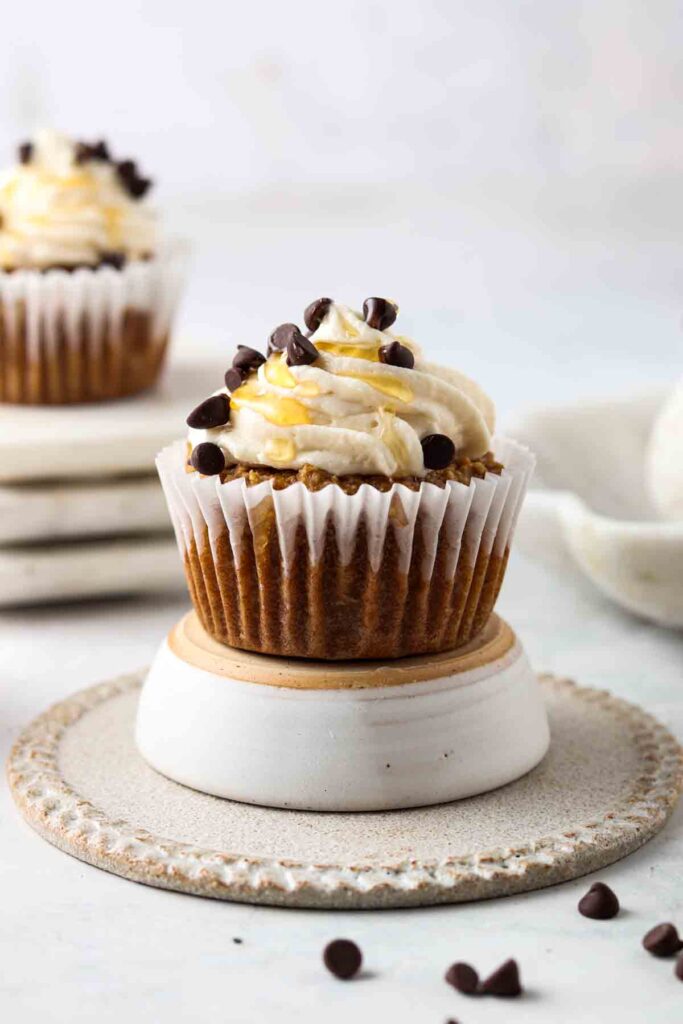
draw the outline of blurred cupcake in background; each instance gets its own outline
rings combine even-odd
[[[398,312],[394,302],[374,297],[365,301],[362,313],[328,298],[318,299],[305,310],[306,335],[293,323],[281,324],[270,335],[266,353],[240,345],[221,387],[188,416],[189,438],[162,451],[157,463],[184,562],[191,598],[204,629],[221,643],[262,653],[322,659],[391,658],[449,650],[466,644],[483,629],[492,612],[504,576],[515,523],[534,461],[528,451],[507,438],[494,438],[494,405],[477,384],[460,372],[426,361],[413,341],[391,331]]]
[[[161,372],[184,272],[185,256],[183,246],[162,241],[155,214],[146,201],[153,182],[142,174],[133,160],[115,160],[104,140],[92,144],[72,140],[52,132],[42,132],[18,147],[18,165],[0,176],[0,402],[45,405],[103,401],[131,395],[153,386]]]

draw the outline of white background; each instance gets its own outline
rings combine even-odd
[[[401,303],[401,331],[482,381],[506,416],[528,402],[628,391],[681,373],[681,194],[682,6],[673,0],[530,0],[291,2],[74,2],[6,4],[0,41],[0,164],[10,161],[15,143],[43,123],[86,138],[105,135],[120,156],[134,156],[159,182],[156,199],[174,229],[192,237],[196,253],[179,346],[230,354],[236,341],[261,344],[276,323],[299,319],[305,303],[323,293],[358,305],[367,294],[386,294]],[[659,919],[683,920],[680,874],[683,816],[645,850],[601,875],[617,889],[627,911],[614,923],[586,922],[574,909],[585,882],[511,900],[430,911],[335,915],[222,905],[138,887],[85,866],[41,843],[17,817],[4,784],[0,793],[0,1012],[11,1024],[137,1020],[177,1022],[432,1021],[627,1022],[674,1018],[683,997],[670,963],[653,961],[639,949],[640,936]],[[515,557],[502,598],[502,609],[521,633],[535,663],[640,701],[681,733],[681,637],[621,615],[578,579],[555,577]],[[48,703],[87,683],[143,665],[186,603],[171,599],[4,613],[0,618],[1,756],[19,728]],[[488,970],[508,955],[517,955],[531,994],[519,1004],[470,1003],[447,989],[440,978],[449,961],[462,957]],[[317,958],[324,942],[342,932],[360,940],[373,976],[345,987],[325,976]]]
[[[90,0],[33,1],[8,7],[0,40],[0,154],[9,161],[16,141],[43,123],[89,139],[105,135],[120,156],[134,155],[159,184],[155,199],[172,227],[192,238],[197,255],[184,318],[184,343],[230,352],[236,341],[262,342],[277,322],[300,319],[305,303],[322,293],[359,305],[367,294],[387,294],[401,303],[401,330],[484,381],[504,412],[523,401],[632,389],[645,380],[669,380],[683,364],[679,267],[683,8],[674,0],[476,0],[220,1],[214,0],[95,3]]]

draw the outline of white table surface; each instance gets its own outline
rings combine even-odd
[[[625,909],[615,922],[593,922],[580,917],[574,906],[589,883],[581,880],[545,891],[493,902],[419,910],[356,913],[299,911],[232,905],[145,888],[87,866],[44,843],[23,823],[3,783],[0,793],[0,950],[0,1015],[13,1022],[214,1021],[340,1022],[381,1019],[397,1022],[494,1021],[621,1022],[673,1019],[683,1005],[683,985],[674,978],[672,963],[651,958],[640,947],[641,934],[659,920],[683,921],[680,871],[683,854],[683,813],[679,810],[662,835],[631,857],[599,874],[615,888]],[[683,704],[680,698],[683,637],[622,615],[578,578],[561,581],[515,556],[499,607],[519,631],[536,665],[639,701],[683,736]],[[184,609],[183,600],[104,603],[5,613],[0,618],[0,675],[3,697],[1,745],[3,759],[19,728],[46,705],[91,682],[145,665],[163,634]],[[445,985],[441,977],[451,961],[464,958],[486,972],[510,955],[517,958],[529,992],[512,1006],[496,1000],[470,1001]],[[368,975],[350,985],[335,981],[320,965],[320,952],[327,940],[341,935],[356,939],[365,953]]]

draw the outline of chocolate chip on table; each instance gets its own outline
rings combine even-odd
[[[243,345],[238,345],[238,349],[233,359],[232,364],[233,368],[242,370],[248,373],[257,369],[267,360],[264,355],[251,347]]]
[[[395,322],[398,310],[395,304],[385,299],[376,297],[372,297],[365,300],[363,306],[363,314],[365,322],[372,328],[382,331],[385,330]]]
[[[33,145],[29,140],[19,145],[17,150],[20,163],[23,164],[27,164],[31,162],[33,155]]]
[[[291,338],[298,336],[301,333],[296,324],[290,323],[280,324],[270,335],[267,350],[269,356],[275,352],[285,350]]]
[[[642,945],[648,952],[657,957],[671,957],[683,949],[683,945],[676,928],[672,923],[667,922],[656,925],[646,933],[642,940]]]
[[[468,964],[463,962],[456,962],[449,967],[445,975],[445,981],[459,992],[468,995],[473,995],[477,993],[479,985],[479,978],[475,969]]]
[[[238,367],[231,367],[225,374],[224,380],[226,388],[232,393],[239,388],[246,378],[248,372]]]
[[[336,977],[342,980],[348,980],[355,976],[362,965],[362,954],[359,948],[353,941],[345,939],[338,939],[328,943],[323,952],[323,961],[328,970]]]
[[[209,397],[194,409],[187,418],[186,422],[189,427],[197,429],[209,429],[225,425],[230,420],[230,400],[225,394],[218,394]]]
[[[455,447],[450,438],[442,434],[433,434],[425,436],[421,441],[423,453],[423,459],[425,468],[432,470],[438,470],[443,469],[450,464],[455,455]]]
[[[593,884],[587,893],[583,896],[578,905],[579,912],[585,917],[598,920],[605,920],[613,918],[619,913],[619,902],[614,892],[605,884],[601,882]]]
[[[522,994],[522,989],[518,966],[514,959],[508,959],[479,985],[479,992],[484,995],[491,995],[501,997],[516,997]]]
[[[220,447],[210,442],[202,442],[193,449],[191,457],[191,465],[201,474],[205,476],[212,476],[221,473],[225,466],[225,460],[224,455]]]
[[[323,297],[315,300],[308,305],[304,313],[304,321],[309,331],[313,332],[317,330],[325,317],[333,300],[327,297]]]
[[[683,981],[683,954],[677,958],[677,959],[674,971],[675,975],[679,980]]]
[[[398,341],[393,341],[390,344],[380,347],[379,352],[380,361],[386,364],[409,369],[413,369],[415,360],[413,353],[408,347],[403,345]]]
[[[318,351],[312,342],[297,330],[296,336],[293,334],[288,341],[286,350],[287,354],[287,365],[292,366],[305,365],[309,365],[316,361],[319,355]]]

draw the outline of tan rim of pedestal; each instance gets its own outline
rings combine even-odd
[[[481,634],[467,645],[454,651],[386,661],[325,662],[283,658],[257,654],[228,647],[216,641],[203,628],[195,612],[189,612],[170,632],[168,641],[171,651],[184,662],[222,677],[277,687],[313,690],[320,689],[361,689],[402,685],[454,676],[499,662],[511,654],[516,645],[515,635],[509,625],[496,615],[492,616]]]

